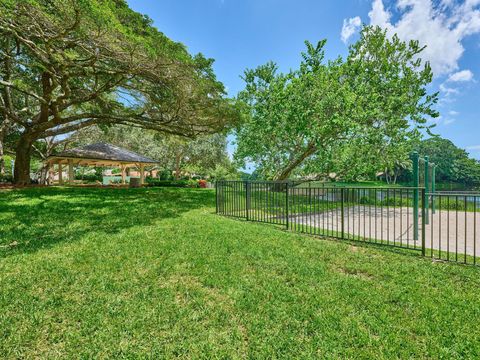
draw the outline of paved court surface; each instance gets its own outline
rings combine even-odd
[[[387,208],[360,205],[344,208],[345,217],[344,226],[345,237],[375,240],[389,243],[401,246],[421,248],[421,217],[419,221],[419,240],[414,240],[413,209],[405,207]],[[480,215],[472,212],[438,210],[433,214],[429,214],[429,223],[425,227],[425,234],[426,248],[455,253],[480,256],[480,241],[479,237],[480,227]],[[297,227],[309,225],[318,229],[322,232],[341,232],[341,209],[330,211],[290,216],[289,220],[292,227]]]

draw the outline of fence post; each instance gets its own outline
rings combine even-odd
[[[309,180],[308,185],[309,183],[308,189],[308,193],[309,205],[311,205],[312,201],[311,183]]]
[[[289,185],[288,180],[285,184],[285,194],[286,202],[285,206],[286,220],[286,227],[287,231],[289,228]]]
[[[433,196],[436,190],[435,187],[436,168],[436,165],[433,165],[432,169],[431,190],[432,197],[431,210],[432,214],[435,214],[435,197]]]
[[[341,239],[344,239],[345,230],[344,227],[344,207],[345,195],[344,193],[345,189],[343,186],[341,189]]]
[[[414,241],[418,241],[419,223],[419,166],[419,156],[418,152],[413,152],[412,156],[413,168],[413,184],[414,188],[413,211],[413,217],[414,233],[413,235]]]
[[[250,217],[249,215],[251,203],[251,186],[250,182],[246,181],[245,182],[245,188],[246,204],[245,202],[246,210],[246,220],[249,221]]]
[[[218,182],[216,179],[215,183],[215,187],[216,201],[216,214],[218,214],[219,210],[219,201],[218,186]]]
[[[429,210],[428,212],[429,206],[428,198],[429,188],[429,157],[425,155],[424,162],[425,168],[424,181],[425,193],[424,197],[425,205],[424,203],[426,213],[425,224],[429,224],[429,218],[428,220],[429,214]]]
[[[425,256],[426,252],[426,241],[425,237],[426,235],[426,231],[425,226],[427,222],[426,221],[426,190],[422,188],[422,256]]]

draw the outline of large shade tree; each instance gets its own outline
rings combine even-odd
[[[437,100],[437,94],[427,94],[426,88],[433,78],[429,63],[423,63],[419,57],[423,49],[415,40],[405,44],[396,36],[389,38],[384,30],[377,27],[365,27],[358,42],[350,47],[347,59],[338,58],[330,61],[324,61],[324,40],[315,46],[307,42],[307,51],[302,54],[303,59],[298,69],[285,74],[278,72],[276,64],[270,63],[245,72],[244,79],[247,87],[238,95],[248,106],[246,121],[237,131],[237,145],[236,158],[241,162],[255,162],[267,178],[286,179],[293,173],[306,173],[327,171],[334,165],[337,172],[352,168],[351,162],[373,162],[376,167],[383,166],[380,161],[376,161],[384,148],[391,148],[396,142],[402,143],[419,135],[418,129],[426,126],[426,118],[439,116],[433,107]],[[345,161],[340,161],[343,154]]]
[[[182,136],[194,137],[199,134],[222,130],[236,118],[236,109],[224,95],[224,86],[214,77],[212,62],[201,55],[191,56],[182,44],[173,42],[152,26],[150,19],[132,11],[123,0],[0,0],[0,106],[2,123],[16,126],[21,133],[16,147],[15,180],[17,184],[29,183],[29,167],[33,144],[39,139],[62,135],[95,124],[124,124]]]

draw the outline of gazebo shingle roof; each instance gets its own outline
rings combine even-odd
[[[116,161],[126,163],[157,163],[158,161],[151,159],[128,150],[106,143],[100,142],[68,150],[52,156],[56,158],[69,158],[88,159],[101,160]]]

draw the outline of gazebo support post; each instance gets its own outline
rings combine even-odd
[[[121,170],[122,184],[125,184],[126,182],[126,178],[125,165],[121,164]]]
[[[58,165],[58,171],[59,175],[58,176],[59,184],[62,185],[63,185],[63,167],[61,162],[59,162]]]
[[[69,182],[70,184],[74,184],[74,176],[73,161],[74,160],[70,159],[68,161],[69,173],[68,171],[69,177]]]
[[[48,165],[48,170],[47,181],[49,185],[53,185],[54,175],[54,164],[53,162],[49,162]]]
[[[144,183],[144,177],[145,179],[144,172],[144,164],[140,164],[140,185],[143,185]]]

